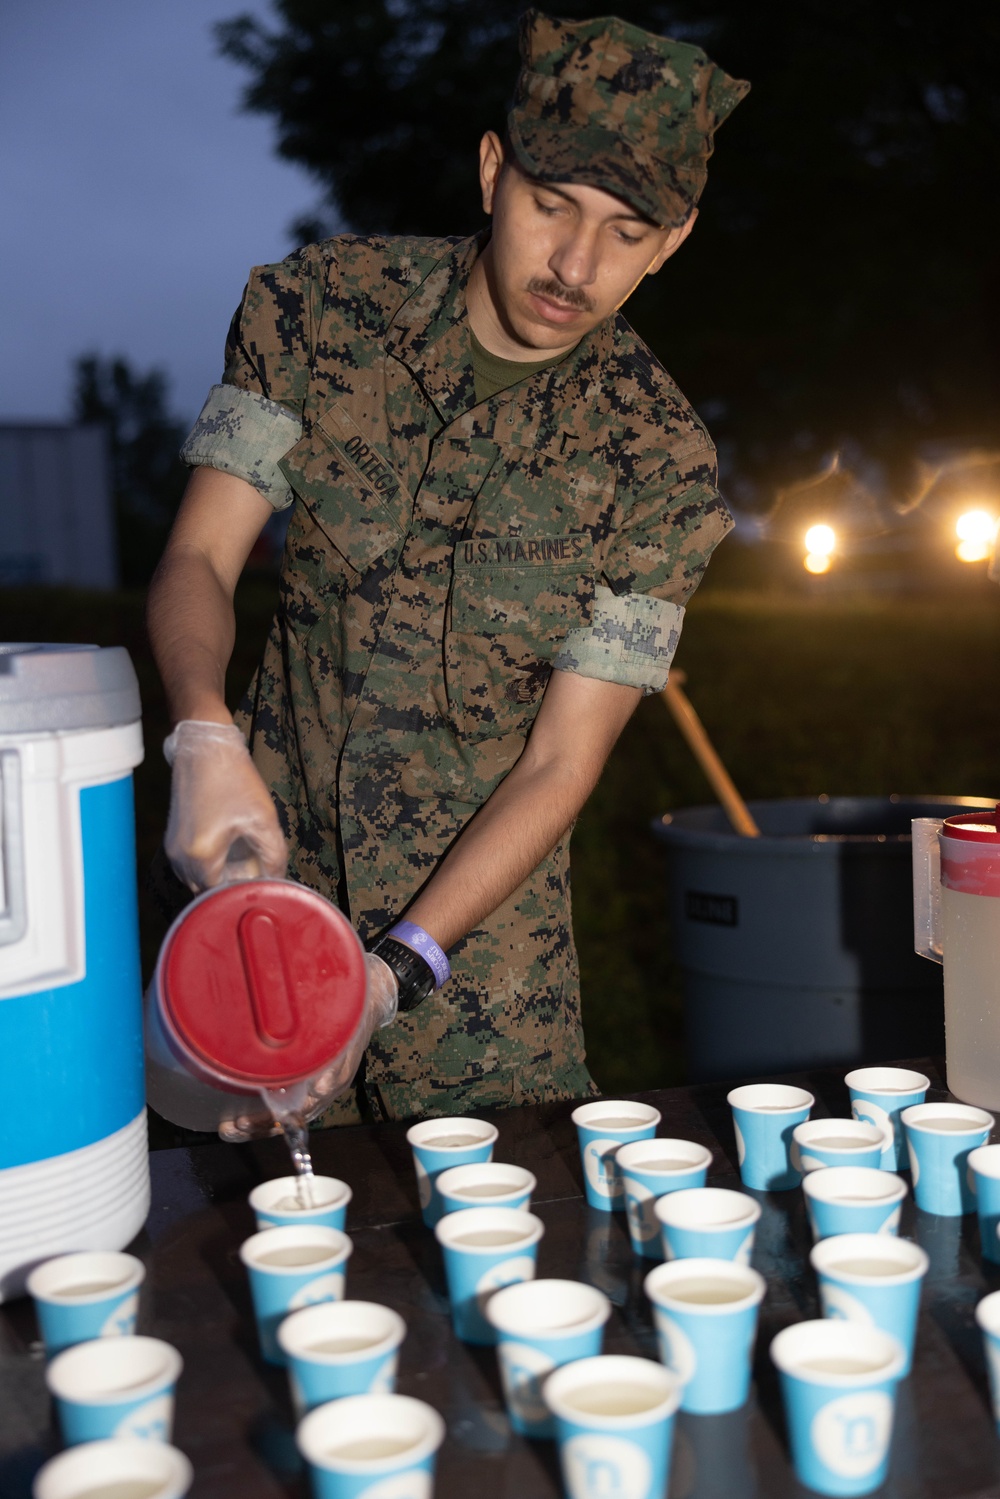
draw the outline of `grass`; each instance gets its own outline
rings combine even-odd
[[[1000,593],[980,579],[933,594],[840,594],[739,587],[738,567],[732,562],[693,599],[677,659],[688,675],[688,692],[735,781],[747,799],[809,795],[962,794],[1000,795],[996,747],[1000,741]],[[666,926],[663,856],[648,830],[651,819],[669,809],[711,801],[711,793],[658,696],[642,702],[577,825],[571,848],[575,923],[581,961],[590,1068],[605,1091],[669,1085],[684,1079],[680,990]],[[145,969],[152,967],[163,929],[142,885],[165,824],[170,777],[158,748],[168,728],[162,696],[143,633],[141,593],[106,595],[59,590],[9,590],[0,595],[0,639],[86,641],[127,646],[135,663],[143,698],[147,758],[136,774],[140,914]],[[239,646],[228,678],[233,702],[248,682],[267,628],[275,589],[269,579],[249,579],[238,592]]]

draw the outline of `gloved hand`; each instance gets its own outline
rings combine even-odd
[[[366,956],[367,979],[365,1005],[354,1034],[341,1054],[323,1072],[305,1084],[303,1101],[294,1098],[294,1114],[306,1124],[318,1117],[351,1085],[357,1073],[364,1052],[375,1029],[389,1025],[395,1020],[398,1009],[398,982],[395,974],[381,958],[369,952]],[[260,1113],[242,1115],[219,1125],[219,1136],[225,1140],[238,1142],[277,1133],[280,1127],[269,1110],[263,1107]],[[288,1089],[280,1102],[292,1103],[294,1090]]]
[[[172,769],[170,808],[164,846],[168,858],[179,879],[195,893],[222,883],[260,876],[281,877],[286,871],[287,851],[272,799],[250,756],[244,736],[235,725],[183,719],[164,743],[164,754]]]

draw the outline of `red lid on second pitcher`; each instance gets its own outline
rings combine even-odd
[[[365,955],[358,938],[344,915],[316,892],[288,880],[257,879],[220,887],[197,898],[178,918],[163,944],[157,970],[161,1012],[172,1043],[195,1072],[242,1089],[277,1088],[317,1075],[346,1047],[362,1015],[366,980]]]
[[[957,814],[944,820],[942,830],[943,836],[974,842],[994,844],[1000,842],[1000,803],[992,812],[984,810],[972,813]]]

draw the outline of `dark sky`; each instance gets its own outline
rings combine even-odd
[[[219,378],[225,331],[251,265],[280,258],[292,248],[286,226],[318,196],[304,173],[274,156],[270,121],[239,111],[242,71],[217,55],[210,24],[245,11],[270,15],[262,0],[4,0],[0,22],[0,366],[0,420],[68,418],[72,359],[79,353],[124,354],[141,370],[161,366],[169,376],[172,409],[184,418],[196,415],[208,385]]]

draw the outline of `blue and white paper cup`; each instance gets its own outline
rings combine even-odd
[[[286,1357],[276,1338],[279,1325],[289,1313],[314,1304],[344,1299],[346,1263],[353,1247],[350,1239],[339,1230],[317,1226],[301,1225],[265,1229],[250,1237],[240,1246],[240,1256],[248,1272],[261,1352],[266,1362],[279,1366],[285,1366]]]
[[[474,1118],[449,1116],[421,1122],[407,1129],[407,1138],[412,1151],[422,1217],[426,1226],[433,1227],[444,1214],[445,1210],[436,1189],[436,1180],[444,1171],[460,1165],[490,1161],[498,1133],[495,1125]]]
[[[546,1439],[555,1435],[554,1423],[542,1394],[542,1383],[550,1372],[568,1362],[600,1355],[605,1325],[612,1305],[604,1294],[592,1286],[574,1281],[549,1279],[527,1281],[505,1287],[492,1295],[485,1312],[497,1335],[497,1357],[511,1427],[523,1436]]]
[[[904,1364],[903,1350],[893,1337],[880,1329],[834,1320],[796,1322],[776,1335],[769,1350],[779,1373],[794,1469],[801,1484],[827,1496],[853,1496],[871,1493],[885,1481],[889,1458],[897,1386]]]
[[[968,1160],[969,1184],[974,1192],[980,1232],[981,1252],[984,1258],[994,1263],[1000,1263],[1000,1145],[983,1145],[971,1151]]]
[[[969,1156],[973,1150],[986,1144],[994,1122],[993,1115],[979,1108],[958,1103],[945,1102],[916,1105],[903,1110],[902,1121],[908,1146],[914,1196],[917,1205],[922,1211],[942,1216],[959,1216],[976,1210],[976,1199],[969,1166]]]
[[[732,1110],[740,1174],[744,1185],[755,1190],[790,1190],[799,1184],[802,1174],[791,1161],[792,1134],[795,1127],[806,1120],[815,1101],[813,1095],[804,1089],[784,1084],[761,1083],[744,1085],[730,1091],[727,1097]]]
[[[530,1209],[531,1196],[537,1184],[534,1175],[524,1167],[505,1163],[487,1161],[469,1165],[453,1167],[437,1176],[435,1186],[445,1213],[465,1210],[476,1207],[501,1207]]]
[[[150,1499],[184,1499],[193,1481],[193,1469],[187,1457],[177,1449],[165,1443],[122,1438],[100,1440],[73,1447],[53,1458],[40,1469],[33,1482],[33,1499],[93,1499],[93,1495],[140,1494]]]
[[[443,1216],[434,1230],[443,1251],[454,1332],[462,1341],[483,1345],[495,1345],[497,1332],[485,1317],[486,1305],[494,1292],[504,1286],[534,1278],[538,1244],[545,1229],[541,1220],[521,1209],[495,1208],[472,1208]]]
[[[612,1495],[625,1499],[661,1499],[667,1490],[676,1411],[680,1401],[680,1382],[671,1371],[649,1359],[604,1355],[567,1363],[548,1376],[542,1391],[554,1418],[566,1499],[600,1499]]]
[[[889,1235],[898,1235],[902,1206],[907,1191],[906,1183],[893,1173],[870,1167],[831,1167],[805,1175],[802,1184],[807,1214],[814,1239],[819,1241],[835,1235],[859,1233]]]
[[[975,1309],[976,1320],[981,1332],[988,1379],[992,1410],[998,1433],[1000,1435],[1000,1291],[995,1291],[980,1300]]]
[[[443,1420],[434,1408],[414,1398],[391,1393],[349,1396],[316,1408],[303,1419],[296,1432],[297,1446],[309,1467],[314,1499],[431,1499],[436,1454],[446,1433]]]
[[[881,1329],[896,1338],[904,1351],[903,1376],[910,1372],[918,1316],[921,1284],[930,1263],[924,1249],[905,1239],[875,1234],[844,1234],[823,1240],[812,1249],[810,1259],[817,1276],[823,1315]]]
[[[890,1067],[867,1067],[853,1070],[844,1077],[850,1093],[852,1117],[875,1126],[892,1135],[892,1144],[886,1148],[881,1164],[883,1169],[894,1171],[909,1169],[909,1157],[901,1117],[903,1109],[924,1102],[930,1083],[926,1076],[910,1069]]]
[[[660,1112],[649,1105],[634,1101],[599,1100],[579,1106],[573,1110],[572,1119],[576,1127],[583,1171],[586,1200],[591,1207],[603,1211],[625,1211],[624,1185],[615,1158],[619,1146],[636,1141],[651,1139],[660,1121]]]
[[[78,1343],[104,1337],[132,1335],[135,1331],[139,1301],[139,1289],[145,1277],[143,1262],[128,1254],[115,1252],[80,1252],[61,1256],[38,1265],[27,1278],[27,1289],[33,1298],[42,1338],[50,1356]]]
[[[149,1441],[169,1442],[172,1430],[175,1387],[183,1366],[181,1356],[172,1346],[160,1340],[140,1335],[98,1339],[78,1344],[59,1354],[46,1369],[46,1382],[56,1404],[60,1427],[67,1447],[111,1437],[128,1437]]]
[[[260,1183],[249,1193],[249,1203],[254,1212],[258,1229],[305,1224],[344,1230],[347,1211],[352,1195],[351,1187],[336,1178],[324,1176],[299,1177],[289,1175]],[[300,1192],[304,1194],[306,1206],[301,1204]]]
[[[623,1184],[629,1233],[634,1253],[656,1259],[662,1258],[660,1226],[654,1211],[655,1202],[662,1196],[681,1190],[704,1186],[713,1155],[706,1147],[687,1140],[654,1138],[630,1143],[618,1148],[615,1160]]]
[[[736,1261],[746,1266],[750,1263],[757,1224],[761,1215],[761,1205],[745,1193],[721,1188],[699,1187],[672,1193],[658,1199],[653,1207],[662,1238],[663,1255],[669,1261],[693,1258],[706,1258]]]
[[[806,1121],[794,1128],[791,1152],[792,1163],[803,1175],[818,1169],[839,1166],[870,1167],[878,1170],[882,1165],[884,1154],[891,1146],[891,1133],[869,1123],[852,1119],[826,1118]]]
[[[652,1304],[661,1361],[677,1375],[683,1385],[681,1409],[696,1414],[716,1414],[741,1408],[748,1398],[759,1308],[767,1287],[763,1277],[748,1266],[701,1257],[664,1264],[649,1272],[644,1281],[645,1292]]]
[[[291,1396],[299,1416],[330,1400],[357,1394],[394,1392],[399,1351],[406,1334],[406,1323],[395,1311],[379,1304],[361,1301],[338,1301],[306,1306],[283,1319],[276,1337],[287,1361]]]

